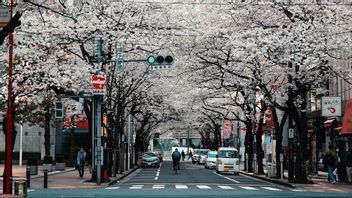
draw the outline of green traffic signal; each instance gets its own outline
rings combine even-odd
[[[156,56],[156,57],[151,55],[151,57],[150,55],[147,59],[148,64],[152,64],[150,65],[157,64],[172,64],[173,62],[173,57],[169,55],[164,57],[165,56]]]
[[[150,56],[147,58],[147,62],[150,64],[154,64],[156,60],[154,56]]]

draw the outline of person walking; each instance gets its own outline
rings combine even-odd
[[[189,154],[188,160],[192,158],[193,155],[191,150],[190,149],[188,156]]]
[[[83,178],[84,172],[84,167],[86,159],[86,154],[87,156],[86,152],[85,152],[83,147],[81,147],[79,152],[77,154],[77,158],[76,162],[78,167],[78,170],[80,178]]]
[[[348,152],[345,158],[346,167],[347,177],[349,183],[352,183],[352,148],[349,148]]]
[[[183,162],[185,159],[185,153],[183,149],[181,153],[182,159]]]
[[[329,145],[329,149],[324,156],[323,162],[328,168],[328,181],[332,183],[332,184],[336,183],[336,178],[334,176],[333,172],[336,167],[337,160],[336,159],[336,155],[333,149],[333,146],[331,145]]]

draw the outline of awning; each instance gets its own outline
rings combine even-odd
[[[324,122],[324,127],[329,128],[327,127],[331,127],[332,123],[336,120],[334,119],[329,119]]]

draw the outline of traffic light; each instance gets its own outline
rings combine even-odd
[[[55,118],[63,118],[64,116],[64,106],[62,101],[57,101],[59,102],[55,102]]]
[[[147,63],[152,65],[163,64],[172,64],[173,62],[173,57],[169,55],[168,55],[164,57],[165,56],[159,56],[161,55],[155,56],[152,55],[147,58]]]

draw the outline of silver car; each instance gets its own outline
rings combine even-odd
[[[142,167],[159,167],[160,165],[160,161],[159,157],[156,153],[152,152],[145,152],[142,158]]]

